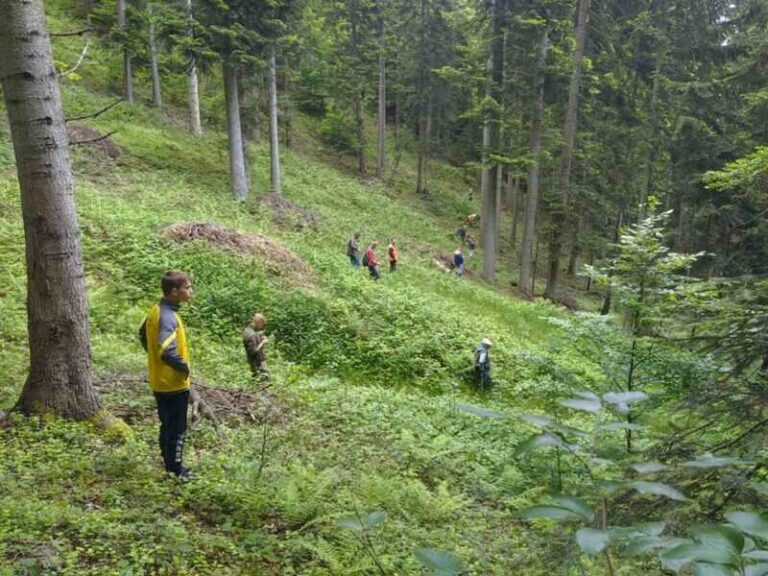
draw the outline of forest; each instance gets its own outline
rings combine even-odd
[[[596,575],[767,576],[768,572],[768,0],[0,0],[0,529],[0,576],[33,575]]]

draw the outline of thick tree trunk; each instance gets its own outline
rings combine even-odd
[[[581,250],[579,243],[580,219],[577,219],[573,230],[571,242],[571,249],[569,259],[567,273],[571,276],[576,276],[578,257]]]
[[[647,142],[647,150],[643,176],[642,188],[641,195],[642,193],[643,204],[647,202],[650,192],[653,169],[653,166],[656,160],[657,147],[658,117],[658,106],[663,55],[657,52],[650,107],[650,119],[649,136]]]
[[[380,179],[383,177],[385,162],[385,144],[386,122],[386,64],[384,55],[383,44],[384,40],[383,35],[383,24],[381,24],[380,41],[381,43],[379,55],[378,105],[378,127],[377,150],[377,175]]]
[[[363,95],[362,90],[358,90],[355,95],[354,106],[356,124],[357,136],[358,170],[359,174],[364,176],[367,171],[366,146],[366,142],[364,126],[363,109]]]
[[[613,234],[613,241],[614,245],[618,244],[620,237],[620,233],[623,222],[623,207],[620,207],[616,219]],[[610,312],[612,303],[612,290],[608,285],[606,292],[602,308],[601,309],[601,315],[606,315]],[[608,272],[608,278],[610,279],[613,275],[613,269],[611,268]]]
[[[188,55],[187,66],[187,82],[188,104],[190,115],[190,130],[193,136],[198,137],[202,136],[202,130],[199,99],[198,80],[195,55],[190,52]],[[186,10],[188,23],[187,30],[187,36],[193,38],[193,25],[192,0],[186,0]]]
[[[524,227],[520,259],[520,279],[519,286],[522,292],[528,296],[533,296],[535,276],[533,251],[536,234],[536,218],[538,206],[541,156],[541,144],[543,128],[544,84],[545,65],[549,46],[548,34],[546,30],[543,35],[538,62],[536,84],[536,98],[533,112],[531,130],[531,152],[533,163],[529,175],[527,191]]]
[[[152,6],[151,2],[148,6],[149,26],[148,45],[152,84],[153,106],[158,108],[162,107],[161,83],[157,55],[156,37]]]
[[[245,168],[245,161],[241,128],[239,99],[238,94],[237,72],[234,67],[225,63],[223,69],[224,86],[227,110],[227,121],[230,167],[231,188],[236,201],[246,201],[248,190]]]
[[[4,46],[0,53],[0,73],[11,131],[20,187],[25,239],[25,253],[27,273],[27,316],[30,356],[30,369],[18,405],[26,413],[52,410],[61,415],[81,419],[93,417],[100,409],[99,399],[93,387],[86,289],[67,137],[42,0],[2,0],[0,35]]]
[[[562,243],[568,218],[571,188],[571,179],[578,109],[578,100],[580,87],[582,63],[585,50],[589,13],[590,0],[579,0],[577,16],[576,33],[576,48],[574,56],[564,128],[564,139],[560,167],[560,202],[553,209],[551,214],[552,230],[549,254],[549,273],[545,296],[552,301],[556,298],[559,278]]]
[[[483,278],[490,282],[495,282],[496,241],[497,215],[496,206],[497,202],[495,182],[495,168],[490,165],[490,154],[493,143],[493,118],[491,112],[486,112],[483,127],[482,158],[482,164],[480,189],[481,203],[481,243],[483,247]],[[486,98],[491,98],[491,91],[493,63],[493,54],[489,58],[487,67],[489,76],[486,89]]]
[[[517,239],[517,230],[519,219],[519,215],[521,204],[520,200],[519,180],[516,178],[512,178],[511,174],[508,174],[507,187],[507,194],[509,207],[512,212],[511,217],[511,222],[510,243],[512,248],[516,247]]]
[[[284,140],[285,146],[290,149],[292,146],[292,109],[290,103],[290,87],[287,73],[284,78],[283,91],[284,95],[289,96],[283,98],[282,106],[280,106],[280,102],[278,100],[278,110],[282,112]],[[286,58],[285,65],[285,69],[290,70],[290,64]]]
[[[270,143],[270,162],[271,192],[282,195],[281,174],[279,149],[278,118],[276,67],[274,47],[272,47],[270,52],[269,65],[269,76],[268,80],[269,92]]]
[[[418,94],[418,116],[417,125],[418,137],[416,194],[423,194],[427,192],[426,177],[428,139],[427,134],[427,115],[426,110],[429,97],[429,55],[427,51],[427,24],[428,0],[420,0],[420,26],[418,84],[417,88]]]
[[[124,47],[123,52],[124,89],[123,91],[125,101],[131,103],[134,101],[133,90],[132,65],[132,57],[128,49]],[[126,5],[126,0],[118,0],[118,26],[125,32],[127,28]]]

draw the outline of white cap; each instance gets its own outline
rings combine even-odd
[[[481,342],[482,345],[492,346],[492,343],[490,339],[486,337],[487,338],[483,338]]]

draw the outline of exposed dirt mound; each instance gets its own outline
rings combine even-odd
[[[219,388],[195,381],[193,387],[208,407],[212,410],[219,422],[232,427],[264,422],[277,423],[284,423],[292,412],[291,408],[281,401],[268,390],[253,391]],[[156,418],[154,402],[145,379],[134,375],[116,375],[99,378],[94,385],[107,400],[107,407],[111,413],[130,423],[138,421],[149,421]]]
[[[113,159],[119,158],[121,154],[119,147],[106,135],[88,126],[76,124],[67,124],[67,130],[70,146],[77,146],[88,147],[88,150]]]
[[[263,261],[267,270],[270,275],[288,279],[292,284],[310,287],[318,284],[318,277],[315,271],[294,252],[278,244],[268,237],[260,234],[248,234],[225,228],[211,222],[190,222],[174,224],[164,230],[163,234],[175,241],[182,242],[201,240],[216,248],[242,255],[255,255]]]
[[[299,230],[303,230],[308,227],[316,230],[318,227],[318,217],[310,210],[300,206],[292,202],[283,196],[275,193],[262,197],[262,201],[272,209],[274,220],[282,226],[295,228]]]

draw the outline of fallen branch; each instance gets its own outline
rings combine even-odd
[[[58,73],[57,77],[67,76],[73,73],[80,67],[83,62],[88,50],[90,43],[90,38],[86,42],[84,47],[81,53],[79,58],[73,68],[69,70]]]
[[[60,37],[79,36],[85,34],[94,30],[95,29],[90,27],[86,28],[80,30],[71,32],[67,32],[49,33],[49,36],[54,37]]]
[[[66,118],[65,122],[75,121],[90,118],[95,118],[125,100],[122,98],[120,98],[98,111],[94,113],[86,115],[70,118]]]
[[[223,437],[223,433],[220,427],[219,421],[213,410],[202,398],[198,392],[194,387],[190,387],[190,402],[192,413],[191,415],[192,425],[196,424],[200,419],[206,419],[211,422],[220,438]]]
[[[89,144],[101,141],[106,139],[117,132],[117,130],[114,130],[100,137],[86,140],[73,141],[68,144],[73,145]]]

